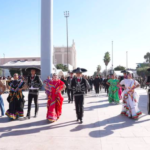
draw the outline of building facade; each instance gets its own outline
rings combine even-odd
[[[54,65],[58,64],[62,64],[67,65],[67,47],[54,47],[54,55],[53,62],[54,60]],[[70,45],[68,48],[68,64],[72,66],[74,70],[76,67],[76,49],[74,39],[71,47]]]

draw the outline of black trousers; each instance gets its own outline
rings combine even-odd
[[[90,89],[92,92],[93,86],[93,84],[90,84]]]
[[[96,94],[99,94],[99,85],[97,86],[95,86],[95,90]]]
[[[69,102],[72,101],[73,101],[73,90],[71,89],[67,89],[67,91]]]
[[[30,116],[31,109],[32,99],[34,99],[35,109],[35,115],[37,115],[39,109],[38,98],[38,93],[36,94],[30,94],[29,92],[28,99],[28,107],[27,116]]]
[[[108,90],[109,86],[105,85],[105,91],[108,95]]]
[[[101,83],[99,86],[100,91],[101,91],[102,85]]]
[[[81,96],[75,96],[75,104],[77,119],[78,119],[82,120],[84,112],[84,95],[79,95]]]

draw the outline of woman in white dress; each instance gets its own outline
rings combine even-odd
[[[123,102],[123,106],[121,114],[125,115],[130,118],[136,119],[140,118],[138,117],[143,113],[139,110],[138,105],[138,100],[139,98],[136,92],[135,93],[135,89],[139,87],[140,85],[136,80],[132,79],[132,74],[131,72],[127,72],[127,79],[122,80],[119,85],[122,86],[120,85],[125,85],[125,86],[124,90],[122,94]]]

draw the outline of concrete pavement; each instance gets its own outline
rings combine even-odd
[[[89,93],[85,98],[85,107],[83,124],[76,123],[76,117],[74,104],[68,104],[66,95],[64,96],[65,98],[63,106],[63,111],[62,115],[58,121],[52,124],[48,124],[46,120],[46,106],[47,100],[44,92],[40,92],[39,99],[40,107],[38,117],[36,118],[31,117],[31,119],[22,121],[18,120],[16,121],[9,121],[7,117],[0,118],[0,150],[61,150],[59,149],[66,150],[121,150],[150,150],[150,117],[147,113],[147,95],[146,90],[140,89],[137,90],[140,95],[139,106],[143,113],[143,114],[139,120],[133,120],[121,115],[120,114],[122,105],[111,105],[108,103],[108,99],[105,93],[102,91],[99,97],[94,97],[93,92]],[[8,104],[6,98],[8,94],[4,94],[3,98],[5,102],[5,108],[8,109]],[[34,103],[32,106],[32,116],[34,116]],[[27,111],[27,102],[25,104],[25,116]],[[27,100],[27,92],[24,92],[25,98]]]

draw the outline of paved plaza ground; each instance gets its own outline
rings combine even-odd
[[[63,106],[63,113],[59,120],[52,124],[47,123],[46,118],[46,105],[47,101],[44,92],[41,92],[39,96],[39,101],[40,105],[39,114],[37,118],[33,118],[33,117],[29,120],[19,121],[9,121],[7,117],[0,118],[0,150],[150,150],[150,117],[147,113],[147,94],[146,90],[140,89],[137,90],[140,95],[139,106],[143,113],[143,114],[139,120],[133,120],[119,114],[123,105],[110,105],[108,102],[108,98],[104,92],[101,92],[100,97],[94,97],[92,92],[88,94],[85,98],[84,113],[84,121],[82,125],[76,122],[75,108],[73,104],[68,104],[66,95],[64,96],[65,98]],[[8,104],[6,98],[8,94],[4,94],[3,97],[5,101],[5,108],[8,109]],[[27,102],[26,100],[25,107],[25,116],[27,111]],[[34,105],[32,105],[32,117],[34,114]],[[25,92],[25,101],[27,98],[27,92]]]

